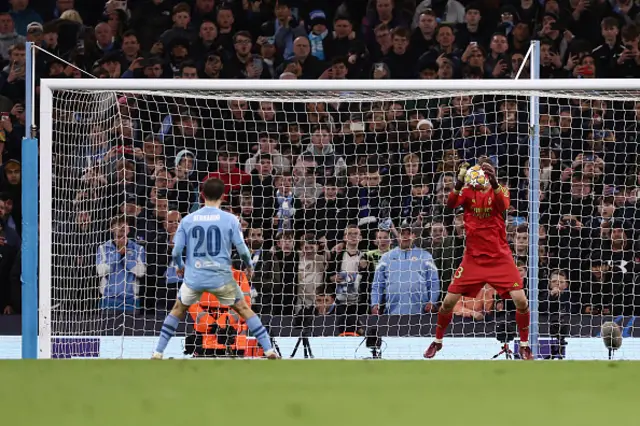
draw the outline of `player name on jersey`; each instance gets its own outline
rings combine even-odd
[[[220,215],[216,214],[217,215],[194,215],[193,220],[198,222],[215,221],[219,221],[220,219]]]

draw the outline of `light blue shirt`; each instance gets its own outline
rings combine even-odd
[[[231,266],[232,245],[234,246],[247,265],[250,266],[249,250],[244,241],[239,221],[235,216],[214,207],[204,207],[186,216],[181,222],[176,233],[174,241],[173,258],[178,268],[185,268],[184,282],[193,290],[205,290],[218,288],[232,281],[233,277]],[[186,264],[183,263],[183,251],[186,246]]]
[[[379,305],[386,296],[386,313],[394,315],[400,314],[404,315],[424,313],[426,303],[436,303],[440,295],[440,282],[437,269],[430,253],[425,250],[415,247],[409,250],[403,250],[396,248],[384,254],[381,258],[376,269],[372,290],[371,301],[372,305]]]

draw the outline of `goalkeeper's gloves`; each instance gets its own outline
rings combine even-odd
[[[469,167],[469,163],[468,163],[464,162],[466,163],[461,164],[458,171],[457,180],[464,183],[464,181],[467,171]]]
[[[466,163],[461,164],[458,170],[457,180],[455,186],[455,191],[461,191],[464,185],[464,183],[467,171],[469,167],[469,163],[465,162]]]

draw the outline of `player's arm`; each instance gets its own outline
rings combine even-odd
[[[426,256],[423,260],[421,279],[423,288],[428,289],[429,293],[429,303],[434,306],[438,301],[440,297],[440,290],[441,286],[437,268],[431,256]]]
[[[371,301],[372,313],[379,314],[379,308],[386,290],[388,276],[387,271],[387,267],[388,257],[384,255],[380,260],[376,268],[372,285],[371,297]]]
[[[502,213],[510,208],[510,201],[509,192],[508,188],[504,187],[498,183],[495,170],[493,166],[488,163],[484,163],[482,167],[496,196],[494,206],[498,213]]]
[[[109,263],[109,257],[107,253],[107,243],[99,245],[96,257],[96,271],[99,277],[103,278],[109,274],[112,270],[113,265]]]
[[[125,266],[127,270],[133,273],[137,278],[141,278],[145,275],[147,270],[146,263],[146,254],[144,249],[141,245],[136,245],[135,253],[129,254],[127,251],[127,257]]]
[[[174,244],[172,252],[172,258],[178,270],[182,270],[184,268],[183,255],[183,251],[186,244],[186,232],[183,225],[186,221],[182,221],[179,225],[175,235],[174,236]]]
[[[251,269],[253,268],[252,261],[250,254],[250,251],[245,242],[242,234],[240,222],[236,219],[233,225],[232,242],[245,266],[245,268]]]
[[[469,164],[464,162],[459,168],[457,178],[455,185],[454,190],[450,192],[447,201],[447,208],[454,209],[464,204],[464,195],[462,194],[462,190],[464,186],[464,181]]]

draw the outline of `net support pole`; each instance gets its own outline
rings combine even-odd
[[[22,240],[21,274],[22,290],[22,358],[31,359],[37,358],[38,350],[38,296],[37,285],[38,263],[38,142],[36,138],[36,128],[34,120],[35,102],[35,60],[34,56],[35,50],[32,42],[26,42],[26,49],[25,80],[26,84],[25,117],[26,132],[22,144]]]
[[[539,197],[540,187],[540,141],[539,120],[540,116],[539,105],[539,97],[537,93],[532,93],[530,97],[530,122],[529,134],[530,138],[529,151],[529,228],[529,239],[528,256],[529,260],[528,271],[530,318],[529,341],[535,358],[539,353],[539,310],[538,306],[539,292],[538,284],[539,276],[539,255],[538,251],[539,231],[539,215],[540,201]],[[530,76],[531,80],[538,80],[540,73],[540,44],[539,40],[533,40],[531,47],[530,63],[531,69]]]

